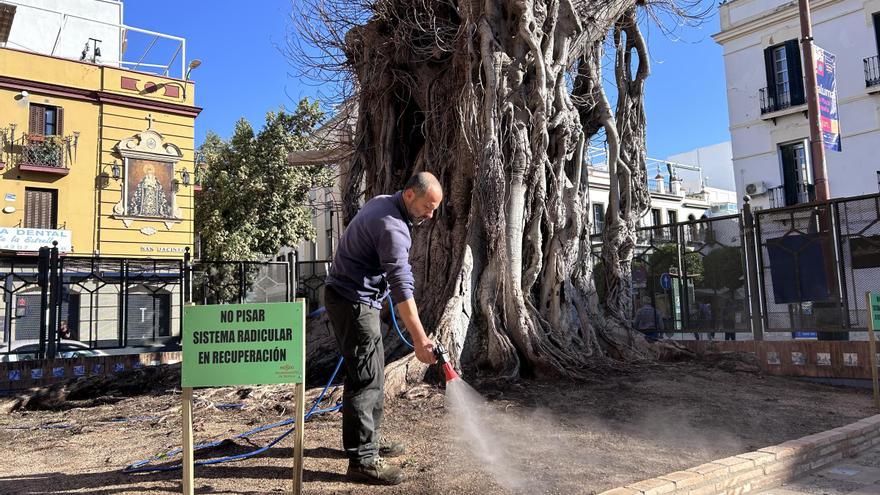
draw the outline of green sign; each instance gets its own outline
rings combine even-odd
[[[880,293],[876,292],[869,292],[869,317],[873,322],[873,329],[880,331]]]
[[[184,308],[184,324],[182,340],[183,355],[182,364],[182,387],[208,387],[215,386],[302,383],[304,375],[305,308],[303,302],[253,304],[190,306]]]

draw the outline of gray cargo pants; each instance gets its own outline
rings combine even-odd
[[[338,347],[345,361],[346,376],[344,382],[342,414],[343,446],[351,463],[363,463],[378,455],[379,430],[383,416],[384,386],[384,351],[380,327],[379,310],[366,305],[349,301],[341,296],[330,286],[326,286],[324,292],[324,304],[332,324]]]

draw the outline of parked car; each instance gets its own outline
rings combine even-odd
[[[36,360],[39,349],[39,340],[33,339],[25,340],[14,341],[8,353],[6,345],[0,346],[0,362],[14,362],[32,360]],[[104,352],[96,349],[92,349],[86,344],[81,341],[62,339],[58,345],[57,350],[57,357],[64,358],[89,357],[92,356],[103,356],[108,355]]]

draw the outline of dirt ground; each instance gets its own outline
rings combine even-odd
[[[441,389],[421,385],[404,398],[386,403],[385,436],[408,443],[409,455],[391,461],[403,466],[409,479],[395,488],[347,484],[344,477],[346,463],[341,448],[339,413],[324,414],[305,424],[305,494],[401,494],[592,493],[850,423],[872,414],[869,394],[865,391],[824,386],[741,371],[725,371],[711,364],[686,362],[651,365],[626,375],[602,377],[587,383],[531,381],[471,383],[489,402],[473,411],[500,436],[497,459],[489,464],[472,456],[468,445],[477,442],[454,427]],[[180,472],[128,475],[119,470],[130,463],[180,446],[179,392],[172,388],[155,394],[123,398],[101,397],[85,406],[59,411],[18,411],[0,414],[0,494],[90,493],[102,494],[180,493]],[[196,391],[195,442],[222,439],[290,416],[291,405],[286,390],[217,389]],[[259,458],[196,468],[197,493],[251,494],[280,493],[290,490],[292,439],[288,437]],[[236,454],[273,439],[283,428],[260,433],[248,441],[230,442],[211,451],[211,456]],[[12,401],[0,398],[0,411],[9,410]],[[233,402],[244,407],[224,408],[221,402]],[[497,478],[512,474],[516,482]]]

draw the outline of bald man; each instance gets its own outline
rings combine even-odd
[[[379,484],[393,485],[404,481],[403,471],[398,467],[387,464],[382,457],[398,457],[405,452],[404,446],[381,438],[379,434],[383,414],[385,362],[379,316],[380,305],[390,291],[395,306],[412,338],[416,357],[427,365],[436,362],[433,353],[434,343],[426,335],[413,298],[414,280],[409,261],[412,227],[431,219],[443,198],[442,187],[431,173],[423,172],[412,176],[403,190],[391,195],[377,196],[366,203],[343,233],[327,278],[324,295],[325,307],[332,323],[337,343],[346,365],[343,399],[343,445],[349,460],[347,476],[350,480]]]

